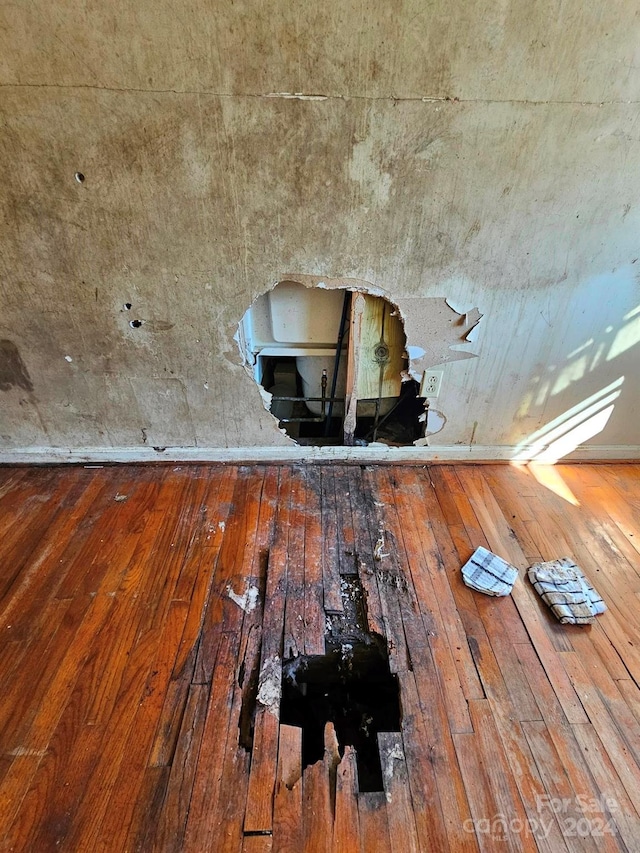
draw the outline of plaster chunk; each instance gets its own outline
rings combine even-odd
[[[258,604],[259,598],[259,589],[254,585],[249,585],[243,594],[241,595],[236,594],[231,586],[226,587],[229,598],[233,601],[244,611],[248,613],[252,612]]]
[[[281,693],[282,671],[281,660],[279,656],[272,656],[266,660],[260,672],[258,686],[257,701],[276,717],[279,717],[279,706]]]

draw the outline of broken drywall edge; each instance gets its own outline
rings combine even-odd
[[[446,424],[447,420],[443,413],[435,409],[429,408],[426,413],[426,424],[425,433],[427,438],[440,432]]]
[[[415,361],[422,358],[426,355],[426,351],[422,348],[414,345],[407,345],[406,348],[408,356],[411,361]]]
[[[461,348],[469,345],[468,336],[483,318],[477,307],[465,313],[456,312],[444,297],[396,297],[393,301],[399,307],[407,342],[407,349],[410,360],[409,371],[413,378],[420,381],[425,370],[450,362],[477,357],[476,353],[470,352]]]
[[[262,400],[266,410],[270,411],[272,401],[273,397],[273,394],[265,389],[261,384],[257,383]]]
[[[288,435],[285,429],[279,426],[279,421],[271,411],[271,406],[273,398],[273,394],[265,389],[263,385],[256,382],[265,410],[272,416],[274,424],[276,430],[285,437],[290,444],[297,446],[297,442]],[[253,375],[251,372],[250,374],[253,379]],[[250,369],[247,365],[247,369],[250,370]]]
[[[476,343],[478,339],[480,331],[479,323],[474,326],[471,329],[468,333],[465,339],[465,343]]]
[[[43,447],[17,448],[0,450],[0,465],[101,464],[128,464],[144,462],[165,463],[225,463],[232,464],[274,462],[304,462],[308,463],[341,462],[391,463],[412,462],[417,464],[435,461],[502,461],[513,462],[522,452],[522,446],[506,445],[446,445],[422,447],[392,447],[378,443],[365,447],[328,446],[324,447],[301,446],[292,442],[290,446],[234,447],[168,447],[160,454],[149,447],[81,447],[75,448]],[[640,460],[640,446],[607,446],[590,444],[575,450],[562,461]],[[523,465],[530,460],[522,458]]]
[[[301,284],[307,288],[312,288],[317,287],[321,289],[341,289],[364,293],[385,298],[395,306],[395,301],[388,290],[363,279],[350,278],[346,277],[335,278],[323,276],[318,276],[306,274],[285,274],[276,284],[287,281]]]
[[[304,274],[288,273],[279,278],[264,292],[254,297],[240,320],[233,338],[240,350],[242,366],[258,385],[265,411],[271,413],[272,396],[258,383],[248,359],[248,352],[242,329],[247,315],[258,299],[271,292],[280,284],[289,283],[298,284],[308,289],[341,289],[356,293],[365,293],[384,298],[393,306],[393,313],[400,317],[405,335],[407,353],[409,360],[408,370],[404,372],[403,381],[410,377],[420,384],[424,370],[446,363],[476,357],[477,354],[461,349],[469,344],[471,333],[478,325],[483,316],[476,307],[466,312],[457,312],[446,298],[440,297],[414,297],[394,299],[388,291],[362,279],[330,277]],[[434,416],[426,435],[432,435],[441,431],[447,421],[442,415],[436,424]],[[274,415],[272,425],[274,430],[295,445],[295,440],[289,436],[286,429],[282,429]],[[346,421],[350,426],[345,434],[353,433],[355,413],[348,411]]]
[[[452,299],[447,297],[445,300],[446,304],[455,312],[461,315],[466,314],[466,310],[457,303],[452,300]]]
[[[245,335],[244,325],[249,313],[260,299],[272,292],[280,285],[291,283],[310,289],[317,288],[327,290],[344,290],[355,293],[364,293],[375,296],[385,298],[393,308],[392,315],[401,317],[401,311],[397,305],[383,289],[371,285],[364,280],[342,278],[338,279],[300,274],[285,274],[276,281],[265,291],[255,296],[239,321],[232,337],[240,353],[240,365],[244,371],[252,380],[258,386],[264,408],[272,417],[271,427],[295,447],[298,443],[289,435],[286,428],[281,428],[279,419],[271,412],[273,397],[257,379],[254,369],[258,351],[251,352]],[[282,354],[286,355],[284,349]]]
[[[459,307],[450,299],[446,297],[445,302],[451,309],[464,318],[464,322],[471,327],[464,340],[469,343],[477,341],[478,325],[480,320],[484,316],[477,307],[466,309]]]

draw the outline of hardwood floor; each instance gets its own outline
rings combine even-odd
[[[640,465],[578,465],[536,470],[502,465],[354,466],[211,466],[0,469],[0,851],[51,851],[305,851],[640,850]],[[311,735],[278,712],[282,657],[318,660],[332,631],[352,618],[350,607],[363,591],[366,600],[364,632],[386,638],[391,682],[398,683],[402,718],[399,730],[378,732],[382,790],[359,790],[359,756],[326,725],[324,757],[303,767]],[[591,627],[556,623],[524,575],[530,562],[564,556],[576,559],[609,607]],[[461,580],[460,567],[481,544],[521,569],[511,596],[498,600],[472,591]],[[353,650],[338,643],[347,662]]]

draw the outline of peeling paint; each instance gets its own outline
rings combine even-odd
[[[446,299],[438,297],[399,299],[394,300],[401,310],[407,338],[411,375],[420,382],[423,370],[449,362],[478,357],[476,353],[452,348],[467,345],[469,333],[477,326],[483,316],[476,307],[465,313],[460,313],[451,308]],[[417,355],[416,347],[420,348],[422,354]]]

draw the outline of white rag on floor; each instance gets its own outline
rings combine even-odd
[[[463,581],[466,585],[475,590],[493,596],[505,596],[510,594],[519,571],[503,559],[482,547],[478,547],[466,564],[462,568]]]
[[[567,557],[557,560],[535,563],[528,570],[528,576],[538,593],[562,624],[588,624],[593,622],[595,615],[605,612],[606,606],[602,599],[577,565]]]

